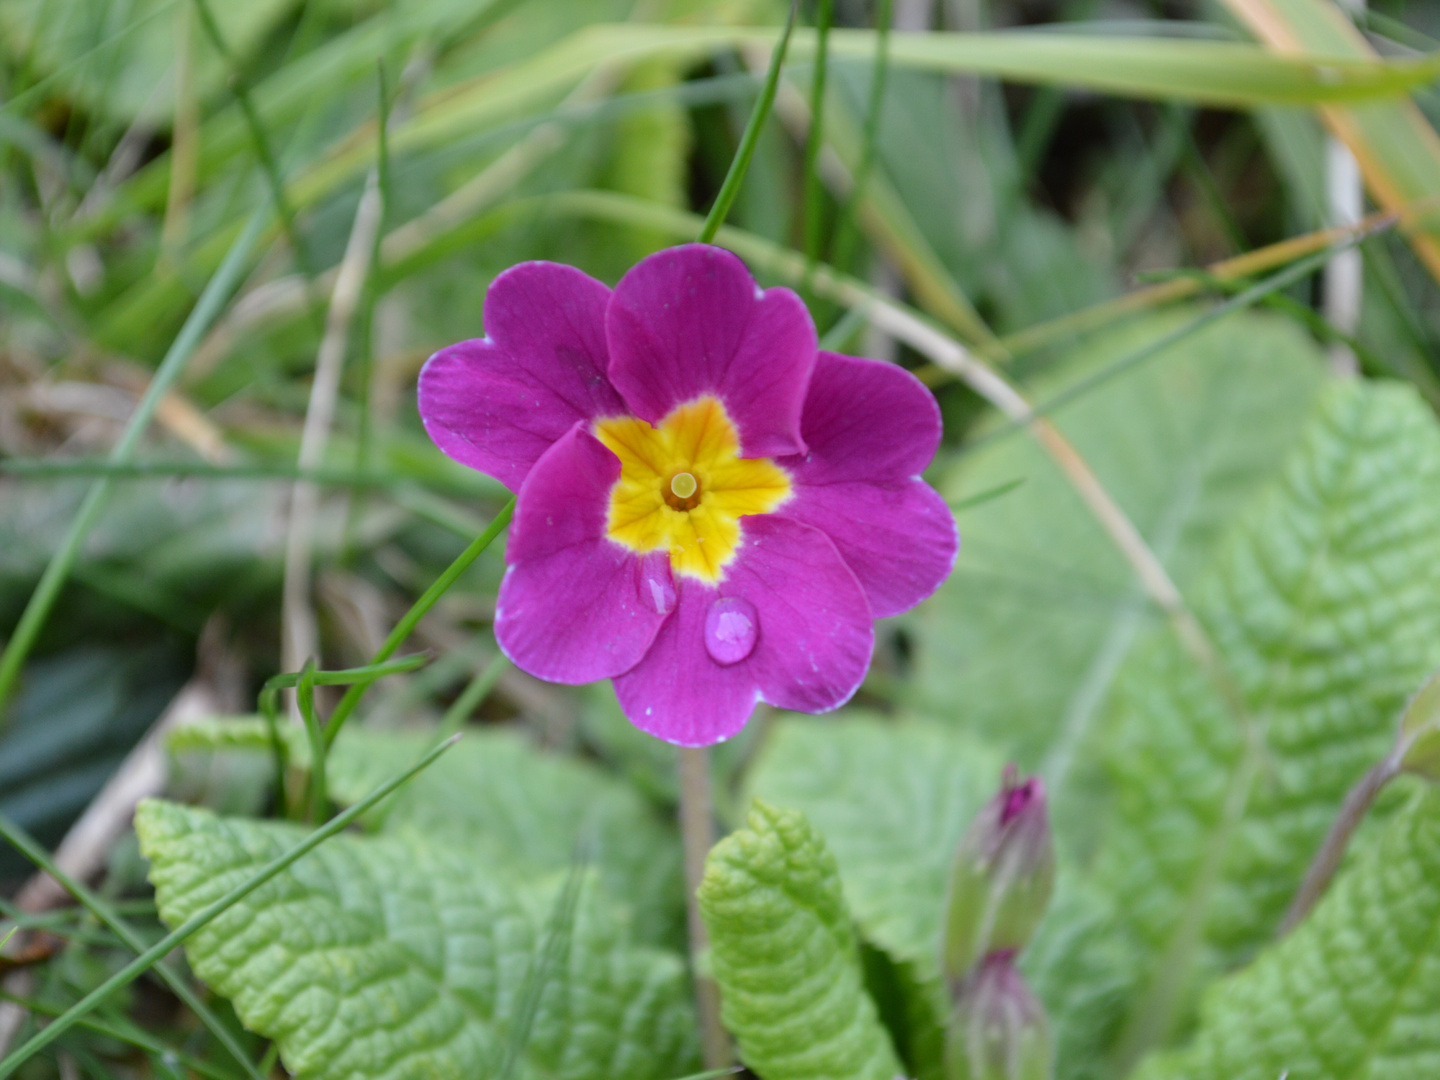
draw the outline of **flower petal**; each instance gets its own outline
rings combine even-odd
[[[540,457],[521,488],[506,554],[510,566],[502,582],[497,602],[495,632],[502,651],[522,670],[548,681],[577,684],[617,675],[636,664],[650,647],[674,602],[664,600],[669,568],[658,583],[651,563],[605,537],[608,495],[620,472],[619,460],[588,431],[582,420]]]
[[[958,534],[948,505],[917,476],[931,462],[941,438],[941,415],[931,392],[910,373],[892,364],[821,351],[806,400],[801,426],[810,451],[779,462],[794,479],[793,497],[777,513],[816,528],[828,535],[863,587],[875,617],[887,617],[907,610],[934,592],[952,570],[958,547]]]
[[[885,482],[842,482],[816,486],[796,485],[794,496],[778,513],[825,532],[861,584],[876,619],[905,612],[932,594],[952,571],[958,550],[959,538],[953,514],[943,499],[922,480],[911,479]]]
[[[744,548],[720,588],[721,594],[748,599],[759,612],[760,642],[747,663],[753,667],[764,701],[781,708],[814,713],[831,710],[849,701],[864,679],[873,651],[873,616],[860,585],[826,534],[774,514],[744,519]]]
[[[929,465],[939,447],[942,431],[941,413],[932,394],[913,374],[893,364],[821,351],[803,408],[802,433],[810,451],[802,459],[781,462],[801,483],[814,484],[861,480],[896,480],[919,475]]]
[[[873,647],[872,614],[855,577],[824,533],[776,515],[745,517],[741,550],[717,587],[682,577],[677,610],[642,661],[614,681],[617,695],[629,719],[643,730],[679,745],[707,745],[732,736],[745,724],[758,697],[781,708],[821,713],[849,701],[865,676]],[[726,619],[734,619],[735,599],[749,602],[739,606],[743,615],[753,610],[758,626],[752,651],[735,661],[733,624],[725,628],[726,641],[707,649],[706,634],[718,630],[711,609],[719,604]]]
[[[485,299],[484,316],[488,336],[444,348],[429,359],[419,378],[419,410],[428,433],[443,452],[455,460],[490,475],[517,492],[534,462],[578,421],[623,413],[627,410],[606,376],[605,311],[611,294],[606,286],[570,266],[532,261],[511,268],[495,278]]]
[[[607,312],[606,333],[610,357],[609,376],[635,415],[655,425],[676,406],[708,393],[719,397],[738,429],[743,457],[770,457],[804,452],[800,428],[801,413],[816,354],[815,330],[807,309],[794,293],[781,287],[760,292],[742,261],[728,251],[707,245],[691,244],[664,250],[641,261],[618,283]]]
[[[630,670],[614,678],[615,692],[626,715],[637,728],[666,741],[683,746],[706,746],[728,739],[744,727],[760,695],[754,676],[743,663],[725,667],[712,661],[704,646],[705,624],[710,607],[718,598],[717,588],[683,575],[678,580],[678,603],[673,615],[660,630],[645,657]]]

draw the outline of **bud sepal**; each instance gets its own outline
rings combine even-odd
[[[1014,950],[1003,950],[984,956],[959,986],[946,1040],[946,1080],[1050,1080],[1053,1066],[1053,1050],[1047,1016],[1016,967]]]
[[[1001,791],[982,809],[960,842],[952,871],[945,923],[944,968],[952,984],[966,977],[974,965],[990,953],[1023,948],[1042,919],[1052,894],[1055,874],[1054,846],[1043,782],[1035,777],[1020,780],[1012,765],[1005,770]]]

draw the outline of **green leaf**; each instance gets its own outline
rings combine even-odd
[[[278,1042],[286,1068],[304,1078],[481,1077],[495,1075],[517,1016],[527,972],[545,945],[546,914],[558,883],[523,889],[453,842],[404,837],[337,836],[195,934],[186,949],[197,976],[231,1001],[245,1026]],[[695,1064],[694,1023],[682,962],[673,954],[629,943],[626,925],[594,888],[585,888],[564,955],[542,992],[519,1074],[528,1078],[666,1078],[683,1074]],[[141,805],[135,821],[163,920],[173,927],[292,844],[302,833],[288,825],[219,818],[209,812],[151,799]]]
[[[1440,661],[1440,434],[1433,416],[1408,386],[1353,382],[1331,387],[1281,482],[1224,542],[1208,575],[1193,591],[1193,603],[1244,706],[1237,717],[1230,698],[1169,633],[1157,633],[1132,655],[1119,690],[1111,748],[1117,819],[1091,875],[1121,916],[1120,932],[1148,958],[1136,971],[1125,1028],[1113,1053],[1122,1065],[1166,1041],[1187,1014],[1202,980],[1245,961],[1271,935],[1347,790],[1389,749],[1405,698]]]
[[[527,875],[563,869],[573,861],[581,844],[610,896],[631,905],[637,930],[646,941],[665,943],[683,939],[679,840],[670,822],[630,786],[581,761],[539,751],[516,732],[472,731],[427,772],[426,783],[407,786],[365,818],[366,826],[385,833],[416,832],[429,837],[450,837],[492,864],[507,866]],[[353,804],[394,772],[394,762],[416,758],[434,738],[430,733],[346,729],[327,759],[329,796],[342,806]],[[257,718],[234,718],[186,725],[169,737],[171,751],[232,750],[271,751],[268,726]],[[279,728],[292,764],[308,769],[309,747],[301,730],[285,723]]]
[[[719,843],[709,855],[698,899],[711,938],[713,973],[721,988],[723,1021],[737,1039],[745,1063],[765,1080],[892,1080],[903,1071],[863,984],[861,963],[835,863],[822,838],[801,812],[778,809],[756,800],[744,828]]]
[[[1440,793],[1428,791],[1392,819],[1374,844],[1362,850],[1307,921],[1285,940],[1264,952],[1250,968],[1213,986],[1205,998],[1198,1034],[1186,1050],[1150,1061],[1136,1080],[1274,1080],[1288,1070],[1289,1080],[1430,1080],[1440,1072],[1440,968],[1434,944],[1440,937]]]
[[[938,965],[941,918],[950,867],[958,840],[984,801],[998,790],[1002,763],[992,752],[938,724],[922,721],[889,721],[852,713],[817,720],[785,716],[775,723],[748,782],[753,797],[803,811],[835,854],[849,904],[863,935],[898,960]]]
[[[471,732],[427,772],[425,783],[408,785],[379,808],[385,833],[407,831],[433,837],[451,837],[488,859],[536,871],[561,869],[570,864],[581,846],[610,895],[631,904],[637,929],[650,941],[680,940],[683,915],[679,842],[673,825],[630,786],[581,761],[539,751],[519,734],[503,731]],[[392,772],[396,760],[411,760],[434,738],[427,733],[406,734],[356,730],[337,741],[328,764],[330,795],[344,806],[356,801]]]
[[[1060,840],[1074,840],[1078,821],[1066,811],[1073,770],[1082,765],[1118,670],[1132,643],[1154,617],[1125,560],[1050,458],[1025,434],[1013,434],[964,456],[938,483],[952,503],[1018,479],[1020,488],[959,517],[962,542],[957,567],[947,585],[915,615],[918,705],[936,716],[952,716],[1043,774],[1060,809],[1057,824]],[[1193,583],[1223,529],[1277,469],[1277,463],[1295,442],[1323,379],[1323,358],[1310,340],[1286,320],[1243,312],[1202,330],[1126,375],[1058,410],[1053,419],[1086,459],[1184,592]],[[1193,309],[1145,317],[1084,344],[1033,389],[1037,401],[1196,316]]]

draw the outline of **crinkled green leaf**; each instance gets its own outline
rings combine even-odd
[[[367,826],[389,833],[411,831],[432,837],[447,837],[489,861],[529,873],[562,869],[573,861],[582,846],[610,895],[631,905],[638,931],[650,942],[680,940],[683,915],[678,838],[672,825],[632,787],[583,762],[538,750],[518,734],[506,731],[471,731],[427,772],[425,782],[404,787],[366,819]],[[342,806],[355,802],[393,774],[395,761],[414,760],[434,738],[431,733],[349,729],[338,739],[327,762],[329,794]],[[182,728],[170,741],[173,749],[250,749],[269,752],[271,738],[263,720],[233,719]],[[309,747],[298,727],[281,725],[293,763],[308,767]]]
[[[1431,1080],[1440,1074],[1440,868],[1440,793],[1429,791],[1392,819],[1375,843],[1361,850],[1310,917],[1289,937],[1263,953],[1250,968],[1215,985],[1206,996],[1198,1034],[1187,1049],[1149,1062],[1136,1080],[1274,1080],[1288,1071],[1289,1080]]]
[[[889,961],[876,997],[899,1013],[892,1030],[910,1073],[927,1079],[943,1071],[943,1032],[947,1008],[938,965],[943,907],[955,845],[980,807],[999,786],[1002,762],[991,751],[947,726],[923,720],[893,721],[855,711],[819,720],[788,715],[775,723],[751,774],[748,791],[766,801],[802,810],[824,837],[839,866],[846,898],[862,936],[884,952]]]
[[[1019,479],[1022,486],[959,517],[962,545],[955,573],[939,593],[916,613],[918,703],[937,716],[950,717],[1011,752],[1027,767],[1041,767],[1063,808],[1067,780],[1086,749],[1130,645],[1153,619],[1132,570],[1058,468],[1030,438],[1019,432],[965,456],[939,481],[943,494],[956,501]],[[1245,312],[1203,329],[1123,376],[1058,409],[1054,417],[1184,591],[1193,583],[1223,530],[1266,480],[1295,441],[1323,378],[1323,357],[1293,325],[1273,317]],[[1086,343],[1032,390],[1037,401],[1181,325],[1197,313],[1185,310],[1143,318]],[[1059,821],[1062,841],[1089,817]]]
[[[473,731],[426,772],[425,783],[408,785],[380,807],[385,832],[407,830],[430,836],[449,836],[490,857],[537,869],[560,869],[571,863],[582,848],[611,895],[633,905],[636,926],[649,940],[663,941],[679,934],[683,912],[678,838],[671,822],[628,785],[581,761],[539,751],[519,734],[505,731]],[[427,733],[405,734],[358,730],[336,743],[328,768],[331,795],[344,806],[358,800],[393,773],[395,761],[416,758],[434,737]]]
[[[847,900],[864,936],[899,960],[937,964],[942,909],[956,843],[982,804],[999,788],[1002,763],[991,751],[940,724],[919,720],[891,721],[852,712],[819,720],[787,716],[775,722],[749,780],[749,793],[769,802],[802,810],[824,837],[839,865]]]
[[[1331,387],[1280,483],[1224,542],[1210,571],[1193,591],[1193,603],[1245,708],[1238,716],[1218,684],[1169,633],[1157,633],[1133,654],[1120,681],[1112,744],[1117,817],[1091,879],[1111,897],[1121,933],[1145,959],[1135,972],[1124,1029],[1111,1053],[1122,1064],[1166,1040],[1188,1012],[1201,981],[1242,961],[1271,936],[1348,788],[1387,751],[1405,698],[1440,661],[1440,433],[1433,415],[1407,386],[1355,382]]]
[[[495,1075],[511,1033],[527,972],[545,942],[546,905],[452,838],[429,839],[411,833],[392,837],[339,836],[329,841],[196,933],[186,947],[196,975],[231,1001],[246,1027],[278,1041],[286,1068],[307,1080],[421,1077],[471,1080]],[[584,889],[567,946],[542,991],[519,1075],[530,1079],[667,1080],[694,1067],[694,1019],[683,965],[676,955],[630,943],[625,922],[595,888]],[[151,799],[142,804],[135,821],[163,920],[172,927],[241,882],[303,835],[291,825],[219,818],[209,812]]]
[[[777,809],[757,800],[744,828],[722,841],[711,851],[698,897],[712,943],[713,973],[721,989],[724,1024],[736,1036],[744,1062],[765,1080],[891,1080],[902,1072],[889,1038],[864,987],[861,963],[834,859],[821,836],[799,811]]]

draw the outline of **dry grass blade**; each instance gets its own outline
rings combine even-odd
[[[1417,106],[1408,99],[1345,105],[1329,104],[1318,107],[1326,126],[1354,153],[1370,193],[1381,206],[1396,211],[1440,197],[1440,137]],[[1354,60],[1378,60],[1378,55],[1338,5],[1322,0],[1225,0],[1227,6],[1264,42],[1278,54],[1314,53]],[[1437,282],[1440,275],[1440,225],[1429,214],[1406,237]]]

